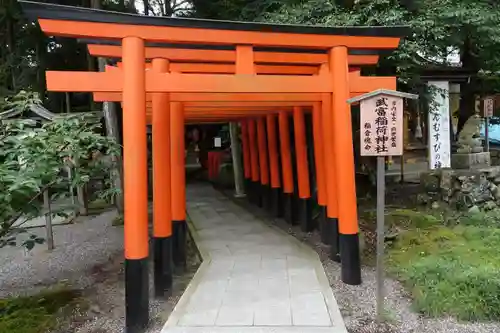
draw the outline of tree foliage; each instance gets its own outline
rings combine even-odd
[[[18,222],[20,218],[27,220],[41,214],[43,207],[41,199],[43,192],[52,188],[62,188],[67,189],[62,192],[52,193],[55,195],[68,194],[69,185],[77,186],[85,184],[94,176],[108,172],[112,166],[110,161],[100,157],[100,155],[115,156],[119,155],[119,147],[114,141],[98,133],[100,126],[100,120],[90,113],[82,115],[67,115],[41,125],[28,120],[18,120],[4,123],[0,129],[0,247],[16,244],[15,236],[20,230]],[[7,109],[19,107],[28,108],[31,103],[42,103],[37,97],[26,100],[19,98],[9,100],[6,104],[10,104]],[[67,168],[72,168],[71,177],[66,173]]]
[[[84,44],[78,43],[75,39],[58,37],[45,36],[34,22],[29,21],[22,12],[17,0],[0,0],[0,97],[15,95],[22,90],[38,92],[43,104],[53,112],[59,112],[66,111],[65,95],[60,93],[47,93],[45,83],[45,70],[96,70],[97,66],[94,60],[90,58]],[[99,0],[103,9],[136,13],[135,1],[129,0]],[[91,104],[89,94],[73,94],[69,96],[74,106],[79,106],[84,110],[88,110]],[[94,0],[46,0],[45,2],[63,5],[78,6],[90,8]]]
[[[435,59],[446,59],[454,49],[459,50],[462,66],[470,72],[470,81],[461,84],[461,99],[459,128],[474,110],[474,100],[476,95],[486,95],[500,92],[500,60],[498,56],[500,49],[500,7],[494,0],[361,0],[357,1],[345,0],[289,0],[285,1],[265,0],[243,1],[239,0],[201,1],[194,0],[195,16],[200,17],[237,20],[238,19],[280,23],[305,24],[332,26],[386,26],[403,25],[411,27],[409,33],[396,51],[381,60],[376,71],[382,75],[398,75],[401,89],[422,94],[427,92],[421,77],[423,70],[448,66]]]
[[[463,56],[465,52],[470,52],[475,60],[478,72],[496,72],[500,67],[500,59],[494,55],[500,51],[500,9],[490,1],[478,0],[420,0],[416,9],[410,11],[397,0],[374,0],[357,2],[350,8],[343,7],[330,0],[308,0],[297,4],[281,6],[278,11],[262,13],[259,20],[283,23],[292,23],[311,24],[331,26],[388,26],[407,25],[412,29],[399,48],[389,59],[394,62],[398,74],[402,75],[404,80],[418,79],[417,74],[423,69],[431,64],[430,58],[445,58],[449,55],[450,47],[457,47],[461,52]],[[465,66],[472,66],[468,62]]]

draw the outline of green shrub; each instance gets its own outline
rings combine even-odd
[[[468,213],[461,216],[457,218],[457,223],[465,225],[484,226],[500,227],[500,210],[493,210],[486,212],[482,211],[474,213]]]

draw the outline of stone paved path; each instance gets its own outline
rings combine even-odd
[[[315,332],[347,333],[345,327],[319,258],[315,252],[290,236],[275,228],[267,225],[208,185],[194,184],[187,189],[188,214],[195,231],[193,235],[203,257],[204,261],[188,288],[180,300],[161,333],[200,332],[206,333],[283,332]]]

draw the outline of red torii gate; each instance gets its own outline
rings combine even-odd
[[[358,66],[375,63],[375,55],[357,56],[348,54],[349,50],[380,50],[397,48],[401,38],[407,30],[403,27],[318,27],[277,25],[150,17],[21,1],[24,12],[37,19],[42,30],[50,35],[121,42],[121,46],[105,45],[90,45],[89,49],[94,55],[118,57],[122,59],[121,69],[116,68],[100,73],[76,72],[47,72],[47,90],[93,92],[96,99],[122,101],[123,110],[126,288],[126,325],[129,332],[140,331],[148,321],[148,291],[147,260],[148,256],[146,134],[148,100],[151,100],[153,132],[155,280],[160,288],[170,289],[170,255],[176,264],[182,266],[185,259],[185,189],[183,136],[185,115],[197,121],[244,118],[242,124],[245,176],[253,181],[253,188],[271,186],[275,191],[280,185],[276,173],[278,137],[282,156],[283,190],[288,203],[293,190],[293,182],[287,112],[293,112],[296,151],[298,168],[298,190],[301,204],[306,204],[310,196],[303,110],[300,102],[311,102],[316,149],[316,169],[325,181],[319,181],[320,205],[327,206],[328,224],[333,258],[340,252],[343,281],[350,284],[361,284],[358,231],[350,109],[346,101],[354,93],[359,94],[380,88],[395,89],[395,78],[362,78],[355,69],[350,74],[349,63]],[[146,46],[149,42],[171,43],[177,46],[171,49]],[[184,45],[205,45],[205,50],[182,50]],[[152,70],[145,70],[148,57],[153,59]],[[277,117],[279,126],[279,136],[273,131]],[[234,50],[219,50],[220,45],[234,47]],[[222,110],[224,106],[213,102],[227,103],[231,109]],[[259,106],[248,102],[274,102]],[[193,58],[202,64],[188,65]],[[281,52],[286,48],[295,48],[295,52]],[[274,64],[287,64],[281,70]],[[324,50],[322,54],[311,52],[315,50]],[[275,49],[259,51],[261,47]]]

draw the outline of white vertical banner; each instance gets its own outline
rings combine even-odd
[[[427,85],[437,88],[433,95],[433,99],[431,102],[428,118],[428,132],[429,168],[434,169],[447,168],[451,167],[450,130],[450,114],[449,91],[449,81],[429,81]]]

